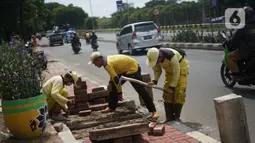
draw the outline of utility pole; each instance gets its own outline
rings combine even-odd
[[[90,6],[91,14],[92,26],[92,30],[94,30],[94,26],[93,13],[91,0],[89,0],[90,2]]]
[[[130,23],[129,14],[129,5],[128,0],[126,0],[127,5],[128,17],[128,25]]]

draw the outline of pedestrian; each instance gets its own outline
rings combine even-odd
[[[153,79],[151,84],[153,84],[157,85],[159,79],[162,73],[162,69],[166,70],[165,71],[165,76],[164,89],[168,91],[163,93],[164,104],[166,116],[166,120],[163,122],[173,121],[171,120],[176,120],[180,121],[180,117],[182,108],[185,102],[186,93],[187,81],[188,69],[189,67],[188,62],[189,61],[185,59],[186,52],[180,49],[164,48],[159,49],[155,48],[152,48],[148,50],[147,55],[147,60],[146,62],[148,66],[153,68],[154,74],[154,79]]]
[[[89,64],[93,64],[99,68],[104,67],[110,76],[110,82],[109,80],[108,91],[111,93],[109,94],[108,107],[102,112],[105,113],[110,112],[114,112],[117,107],[118,103],[118,95],[122,94],[122,90],[121,85],[122,85],[126,82],[122,82],[120,85],[119,83],[121,75],[139,80],[142,80],[141,69],[137,61],[134,59],[128,56],[122,55],[111,55],[106,57],[102,56],[99,52],[95,52],[91,55]],[[158,117],[158,113],[156,110],[155,106],[151,97],[145,88],[145,87],[139,84],[135,83],[131,83],[131,84],[136,91],[143,100],[144,100],[146,107],[151,114],[149,117],[153,119],[157,119]]]
[[[50,79],[43,84],[42,88],[42,92],[46,95],[47,99],[49,114],[51,119],[59,121],[63,121],[68,120],[61,114],[61,110],[64,110],[67,114],[68,112],[68,110],[67,103],[72,104],[72,100],[69,100],[68,97],[68,89],[64,87],[67,86],[71,86],[72,84],[76,85],[77,80],[78,81],[78,75],[72,72],[68,72],[70,73],[66,73],[63,77],[62,75],[55,76]]]

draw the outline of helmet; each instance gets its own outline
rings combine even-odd
[[[74,85],[77,86],[77,82],[79,78],[79,76],[74,72],[70,71],[70,73],[69,73],[71,76],[74,82]]]
[[[246,22],[247,23],[251,22],[254,16],[253,9],[250,7],[247,6],[243,8],[245,12],[245,16]]]
[[[150,67],[154,67],[156,64],[158,60],[159,54],[159,50],[156,48],[152,48],[148,50],[147,55],[147,59],[146,64]]]

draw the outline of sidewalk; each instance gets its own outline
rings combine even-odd
[[[146,134],[142,135],[142,137],[140,143],[199,143],[199,141],[198,141],[192,137],[187,135],[184,133],[176,129],[169,125],[166,125],[165,128],[166,133],[162,136],[157,137],[155,136],[149,136]],[[64,74],[69,71],[67,67],[63,64],[59,62],[50,62],[48,66],[48,72],[46,75],[46,79],[48,79],[56,75]],[[91,89],[99,85],[92,83],[89,81],[87,81],[88,88],[91,92]],[[73,87],[69,87],[69,96],[71,99],[74,95],[73,91]],[[90,138],[85,138],[84,143],[91,143],[89,139]],[[209,143],[208,141],[207,143]]]

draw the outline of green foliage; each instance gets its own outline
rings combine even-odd
[[[24,99],[34,97],[40,95],[42,76],[42,71],[38,71],[38,69],[34,67],[33,63],[34,59],[27,53],[22,43],[18,42],[12,47],[11,47],[6,44],[4,44],[0,45],[0,66],[1,64],[0,71],[0,91],[1,91],[0,95],[1,95],[3,100],[13,100]]]
[[[94,29],[98,28],[97,19],[98,18],[92,17],[94,18],[90,17],[89,18],[85,18],[84,21],[86,29],[93,29],[93,25],[94,25]]]

